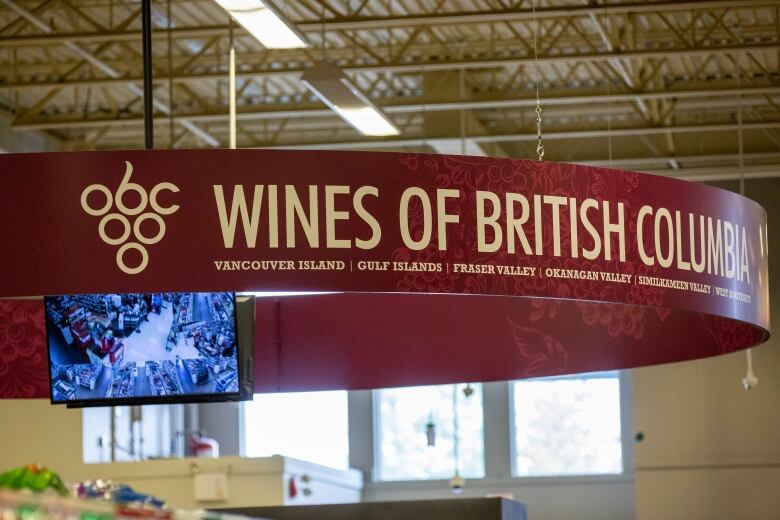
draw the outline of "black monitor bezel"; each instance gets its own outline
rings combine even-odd
[[[254,298],[250,298],[251,304],[251,320],[245,320],[242,335],[242,321],[238,318],[240,311],[239,295],[232,291],[155,291],[177,293],[192,292],[196,293],[229,292],[232,296],[234,305],[233,322],[236,333],[236,344],[238,391],[229,393],[213,394],[200,394],[176,396],[151,396],[60,401],[53,401],[52,361],[51,356],[51,345],[49,339],[49,323],[45,323],[47,374],[49,386],[49,399],[51,405],[64,405],[68,408],[74,408],[168,404],[188,404],[243,401],[252,399],[252,357],[254,330]],[[68,295],[47,295],[43,297],[44,320],[49,320],[45,315],[45,307],[48,299],[60,296],[72,296]],[[77,293],[94,295],[115,294],[132,294],[130,293],[113,293]],[[247,305],[244,301],[240,304]]]

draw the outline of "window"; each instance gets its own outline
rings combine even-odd
[[[312,392],[269,394],[256,394],[251,402],[245,403],[244,413],[245,455],[252,457],[282,455],[336,468],[347,468],[349,451],[347,391],[329,391],[327,392]]]
[[[622,473],[621,417],[620,410],[620,382],[617,372],[584,374],[568,377],[518,381],[513,383],[514,419],[514,475],[519,476],[537,476],[603,474]]]
[[[376,391],[374,396],[375,418],[376,479],[381,480],[449,479],[457,472],[465,478],[479,478],[485,475],[484,456],[482,386],[462,384],[389,389]],[[429,445],[427,431],[429,422],[435,432],[433,446]]]
[[[184,438],[177,433],[183,430],[183,419],[184,411],[182,405],[148,405],[146,406],[126,406],[86,408],[82,411],[83,433],[83,462],[88,463],[97,463],[117,461],[132,461],[184,455]]]

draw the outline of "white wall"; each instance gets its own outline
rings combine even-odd
[[[753,351],[755,373],[759,380],[758,386],[749,392],[743,390],[740,383],[746,372],[745,352],[741,352],[708,359],[633,370],[635,427],[646,435],[646,440],[635,445],[637,519],[642,520],[688,519],[725,520],[749,518],[753,520],[780,518],[780,339],[776,336]],[[765,207],[768,213],[770,252],[780,251],[780,179],[757,179],[746,182],[746,194]],[[775,334],[780,333],[780,298],[780,265],[775,256],[770,256],[770,300]],[[736,182],[722,187],[737,189]]]
[[[70,479],[80,477],[82,449],[81,422],[81,411],[68,409],[63,406],[51,406],[48,400],[42,399],[33,400],[0,400],[0,471],[31,463],[39,463],[61,473],[62,478]]]
[[[780,352],[776,340],[754,350],[754,362],[760,385],[749,392],[742,389],[740,382],[745,373],[745,354],[741,352],[713,359],[642,369],[634,372],[636,429],[646,434],[645,440],[635,446],[637,519],[642,520],[659,520],[680,518],[709,520],[747,518],[755,520],[780,518],[780,379]]]

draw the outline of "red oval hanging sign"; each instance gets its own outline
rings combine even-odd
[[[632,366],[706,356],[756,345],[769,337],[766,213],[758,204],[731,192],[665,177],[570,164],[479,157],[355,152],[186,150],[0,155],[3,268],[0,296],[138,291],[280,290],[394,294],[322,296],[285,300],[281,307],[258,304],[258,312],[272,313],[285,335],[281,352],[262,345],[279,339],[257,338],[256,365],[258,389],[354,388],[523,377]],[[0,337],[0,350],[16,348]],[[483,295],[489,298],[463,298],[454,294]]]

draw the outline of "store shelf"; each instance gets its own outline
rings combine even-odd
[[[171,361],[167,360],[161,363],[153,361],[147,361],[145,367],[146,371],[152,391],[158,396],[171,395],[180,395],[184,393],[175,365]]]
[[[143,507],[124,506],[107,502],[84,500],[45,493],[41,494],[34,494],[27,492],[17,492],[0,489],[0,517],[4,520],[126,520],[142,518],[146,520],[245,520],[245,517],[233,514],[218,513],[204,510],[158,509]]]
[[[63,321],[64,314],[62,310],[58,305],[51,301],[47,302],[45,307],[46,315],[47,319],[53,324],[58,325]]]
[[[91,390],[94,390],[95,384],[101,373],[103,365],[98,363],[94,363],[89,365],[80,366],[76,368],[76,382],[80,385]]]
[[[113,376],[108,394],[109,397],[116,398],[125,398],[134,396],[135,379],[137,370],[135,362],[130,362],[118,369],[114,370]]]
[[[293,507],[278,506],[274,507],[250,507],[221,510],[225,512],[255,517],[261,516],[277,520],[416,520],[420,519],[431,520],[528,520],[527,510],[524,504],[503,498],[461,498],[457,499],[355,503],[357,504],[305,505]]]
[[[72,383],[61,380],[57,380],[52,386],[53,399],[56,401],[76,400],[76,387]]]
[[[216,377],[214,389],[215,393],[231,393],[238,392],[238,380],[236,371],[227,371],[219,373]]]
[[[82,294],[80,295],[73,295],[72,298],[74,300],[84,308],[95,314],[106,315],[108,309],[107,305],[108,301],[107,296],[103,295]]]
[[[234,311],[234,305],[231,293],[210,293],[208,300],[213,321],[231,321]]]
[[[209,380],[209,366],[204,359],[200,358],[188,359],[183,360],[184,364],[193,384],[200,384],[198,385],[206,384]]]
[[[191,323],[193,320],[193,293],[182,293],[180,297],[178,311],[174,321],[176,324],[183,325]]]
[[[76,303],[73,303],[66,311],[68,320],[72,326],[80,322],[83,322],[86,317],[86,313],[83,307]]]

